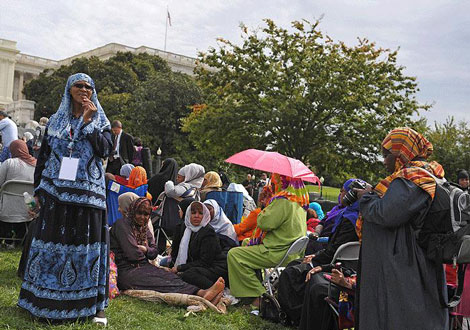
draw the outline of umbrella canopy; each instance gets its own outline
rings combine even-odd
[[[275,152],[263,151],[255,149],[247,149],[232,156],[225,160],[226,162],[235,164],[266,172],[275,173],[295,178],[299,178],[314,183],[320,183],[320,181],[308,167],[299,160]]]

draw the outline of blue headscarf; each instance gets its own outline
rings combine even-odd
[[[104,173],[101,159],[95,153],[87,136],[97,130],[101,132],[110,129],[110,124],[98,100],[94,82],[89,76],[83,73],[77,73],[68,78],[61,103],[56,113],[52,115],[47,125],[47,133],[46,138],[51,150],[51,154],[45,164],[40,183],[36,190],[44,190],[63,202],[86,205],[106,209],[106,201]],[[71,87],[78,81],[85,81],[94,88],[90,100],[97,106],[97,111],[93,116],[90,124],[84,125],[82,116],[75,118],[72,114],[72,98],[70,92]],[[71,181],[59,179],[59,174],[62,158],[71,156],[79,159],[76,181]]]
[[[316,202],[312,202],[309,204],[309,208],[314,210],[316,213],[319,220],[322,220],[324,217],[324,213],[322,209],[320,204]]]
[[[70,139],[69,133],[71,125],[72,113],[72,98],[70,92],[71,87],[78,81],[85,81],[93,87],[93,92],[90,100],[94,103],[97,108],[97,112],[93,117],[91,125],[102,131],[106,128],[110,128],[110,123],[105,114],[99,102],[95,88],[95,84],[92,78],[86,74],[82,73],[76,73],[68,78],[61,103],[56,113],[52,115],[47,125],[48,129],[48,136],[53,137],[71,142]],[[83,120],[81,117],[79,125],[83,124]]]
[[[336,230],[337,226],[341,223],[343,217],[347,219],[351,222],[354,227],[356,226],[356,221],[359,215],[359,201],[355,201],[352,205],[342,208],[337,214],[334,220],[335,221],[332,230],[333,234]],[[344,183],[343,188],[346,192],[349,192],[350,188],[350,184],[357,179],[349,179]]]

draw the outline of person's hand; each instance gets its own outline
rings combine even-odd
[[[175,274],[178,273],[177,266],[175,266],[171,268],[170,271],[171,272]]]
[[[31,219],[32,219],[36,218],[38,214],[37,209],[33,210],[29,210],[28,208],[28,214],[30,218]]]
[[[142,245],[137,245],[138,249],[145,254],[145,252],[146,254],[148,250],[146,246]]]
[[[35,201],[36,205],[36,210],[37,208],[38,212],[41,207],[40,201],[38,196],[34,196]]]
[[[318,273],[322,271],[322,267],[320,266],[318,266],[313,268],[307,273],[305,282],[308,282],[314,274]]]
[[[336,269],[333,269],[332,271],[331,278],[331,282],[340,286],[350,289],[352,289],[352,285],[346,280],[343,274],[340,270]]]
[[[83,115],[83,119],[84,123],[88,123],[91,122],[93,115],[97,112],[97,108],[95,104],[90,100],[87,98],[83,98],[82,107],[84,111]]]
[[[314,254],[310,255],[305,256],[302,262],[304,264],[310,263],[311,261],[315,256]]]
[[[367,185],[366,189],[361,189],[353,188],[356,192],[358,199],[358,200],[362,198],[363,195],[372,191],[372,187],[371,185]]]

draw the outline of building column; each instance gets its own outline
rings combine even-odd
[[[24,81],[24,72],[19,72],[19,78],[18,95],[18,100],[20,100],[24,99],[23,91]]]
[[[19,52],[16,48],[16,42],[3,39],[0,39],[0,107],[13,102],[13,94],[14,76],[14,72],[16,60],[16,56]]]

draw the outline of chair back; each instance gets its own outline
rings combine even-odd
[[[115,221],[122,217],[122,214],[118,210],[119,205],[118,202],[118,197],[122,194],[128,192],[132,192],[136,194],[140,197],[145,197],[147,192],[148,186],[147,184],[138,187],[134,189],[129,187],[125,186],[113,181],[109,181],[107,187],[106,197],[107,211],[107,217],[108,225],[111,226],[113,225]]]
[[[206,199],[212,199],[216,200],[219,205],[224,211],[226,215],[231,221],[234,225],[240,223],[243,213],[243,192],[227,191],[212,191],[207,193]]]
[[[298,254],[305,251],[309,241],[309,238],[306,236],[304,236],[299,238],[291,245],[281,261],[277,267],[281,267],[284,263],[287,258],[292,255]]]
[[[27,192],[32,195],[34,194],[34,186],[33,182],[18,180],[9,180],[4,183],[0,189],[0,221],[4,222],[13,223],[29,222],[31,220],[28,214],[28,210],[24,200],[23,192]]]
[[[359,258],[360,247],[360,243],[356,241],[357,242],[349,242],[341,245],[337,250],[332,260],[332,264],[336,263],[338,261],[357,261]]]

